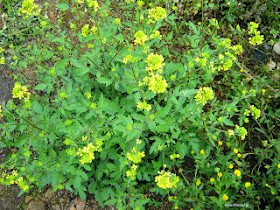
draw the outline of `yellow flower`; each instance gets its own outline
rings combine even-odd
[[[200,150],[200,154],[204,154],[206,152],[203,150],[204,149]]]
[[[155,37],[159,39],[163,38],[162,37],[162,34],[161,36],[159,31],[155,31],[153,35],[152,33],[150,36],[151,38],[155,38]]]
[[[149,11],[149,18],[152,18],[156,20],[157,22],[159,19],[163,19],[167,16],[166,13],[165,9],[161,7],[158,7],[154,8],[150,10]]]
[[[6,58],[2,57],[0,59],[0,64],[5,64],[5,63],[4,59]]]
[[[155,177],[155,181],[159,187],[164,189],[176,187],[176,183],[179,181],[179,177],[175,176],[177,175],[169,172],[161,171],[159,171],[158,173],[159,175]]]
[[[164,59],[162,55],[157,55],[159,54],[150,53],[152,54],[149,54],[145,62],[148,64],[148,67],[146,67],[146,71],[151,71],[151,72],[155,70],[159,70],[163,68],[166,65],[163,63]]]
[[[142,158],[143,157],[145,156],[144,152],[140,152],[140,151],[137,152],[135,147],[133,147],[133,150],[132,148],[131,153],[127,153],[127,158],[131,161],[135,163],[137,163],[141,162]]]
[[[246,188],[248,188],[252,185],[251,184],[250,182],[246,182],[245,185]]]
[[[219,177],[222,177],[223,174],[220,172],[218,174]]]
[[[278,166],[279,169],[280,167],[280,163],[276,166]]]
[[[227,195],[225,193],[223,196],[223,200],[227,201],[229,199]]]
[[[144,109],[142,110],[147,109],[145,110],[150,111],[151,109],[151,105],[147,104],[147,102],[146,101],[142,102],[139,101],[137,104],[137,108]]]
[[[238,149],[234,148],[236,149],[233,149],[233,151],[236,155],[238,153]]]
[[[141,144],[143,142],[141,140],[137,139],[136,142],[136,144]]]
[[[218,143],[219,146],[222,146],[223,144],[222,140],[221,142],[220,140]]]
[[[239,170],[235,170],[234,173],[237,177],[241,176],[241,172]]]
[[[162,93],[166,91],[168,85],[165,79],[163,79],[161,75],[155,74],[157,75],[153,75],[150,77],[145,78],[148,80],[144,83],[148,83],[149,89],[150,90],[154,92],[155,93]]]
[[[242,156],[239,152],[237,155],[239,158],[242,157]]]
[[[195,97],[195,101],[198,103],[200,103],[204,105],[206,104],[208,100],[210,100],[214,98],[214,93],[212,89],[208,87],[203,87],[202,89],[201,87]]]
[[[262,90],[263,95],[266,91],[265,89],[262,89]]]
[[[38,8],[38,5],[34,4],[34,0],[24,0],[22,4],[22,7],[18,10],[18,14],[22,13],[24,14],[38,16],[40,13],[41,9]]]
[[[231,164],[229,164],[229,168],[232,169],[233,167],[233,165]]]
[[[94,10],[96,13],[99,7],[99,5],[97,1],[87,0],[88,6],[88,7],[92,8],[90,7],[94,7]]]
[[[197,179],[196,184],[198,187],[201,183],[201,181],[199,180],[198,181]]]
[[[142,31],[139,31],[134,34],[135,39],[134,42],[135,44],[144,45],[145,43],[148,39],[147,35],[144,35],[146,34]]]
[[[211,177],[210,180],[210,182],[214,182],[215,180],[215,178]]]
[[[194,151],[192,149],[191,154],[194,154]]]
[[[0,104],[0,118],[3,117],[2,110],[2,106]]]

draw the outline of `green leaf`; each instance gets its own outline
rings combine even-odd
[[[188,146],[184,143],[179,143],[179,141],[176,145],[176,150],[178,151],[178,155],[179,154],[181,159],[185,157],[184,156],[189,152],[189,150]]]
[[[35,90],[39,90],[42,91],[46,89],[48,85],[44,83],[42,83],[34,87]]]
[[[56,135],[54,133],[50,133],[49,136],[49,141],[52,145],[54,143],[56,139]]]
[[[102,92],[99,98],[98,105],[98,109],[101,110],[105,110],[103,109],[104,107],[104,98]]]
[[[112,84],[112,80],[104,77],[99,77],[101,78],[97,78],[97,81],[102,84],[106,84],[106,86],[110,86],[108,85]]]
[[[77,74],[74,76],[81,76],[89,72],[90,70],[87,66],[83,65],[78,61],[77,60],[72,58],[73,59],[70,59],[72,63],[77,69],[76,68],[74,73]]]
[[[234,123],[230,120],[226,118],[222,117],[222,123],[223,121],[225,125],[230,126],[234,126]]]
[[[81,181],[82,181],[80,176],[77,175],[77,177],[76,175],[73,181],[73,185],[75,189],[79,189],[81,186]]]
[[[35,112],[39,114],[42,114],[42,107],[40,103],[36,101],[33,101],[32,105]]]
[[[169,114],[169,112],[172,106],[171,104],[167,104],[166,106],[158,111],[154,114],[155,116],[155,118],[162,118]]]
[[[92,181],[88,186],[88,192],[91,194],[93,194],[96,189],[96,184],[97,186],[96,182]]]
[[[80,190],[79,189],[79,194],[80,198],[84,201],[86,201],[86,193],[84,191]]]
[[[115,198],[113,198],[105,202],[105,205],[109,205],[110,206],[114,205],[117,201]]]
[[[55,7],[56,7],[63,11],[63,12],[67,10],[68,10],[69,6],[68,4],[64,3],[59,3],[61,4],[56,4]]]

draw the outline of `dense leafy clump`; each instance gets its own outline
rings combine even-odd
[[[1,147],[14,148],[1,166],[0,182],[7,185],[18,184],[22,194],[33,188],[40,189],[49,184],[56,190],[65,189],[72,191],[83,199],[92,193],[101,205],[113,205],[120,209],[144,209],[149,205],[159,206],[159,202],[145,195],[149,192],[168,198],[176,209],[183,207],[198,209],[221,209],[234,203],[253,209],[279,201],[279,183],[275,181],[280,178],[279,149],[279,108],[272,103],[278,100],[279,94],[265,74],[255,75],[246,66],[245,50],[258,48],[265,40],[258,23],[251,21],[243,25],[235,24],[225,32],[225,18],[212,17],[204,18],[219,7],[229,9],[226,19],[233,17],[234,7],[227,2],[215,5],[212,1],[199,4],[163,1],[107,1],[73,0],[40,5],[32,0],[24,0],[15,12],[21,20],[17,26],[23,27],[27,23],[37,38],[33,42],[21,44],[22,38],[11,42],[9,31],[0,48],[1,58],[0,62],[19,72],[15,77],[17,81],[12,92],[14,99],[0,105],[0,116],[6,120],[1,126]],[[200,16],[202,20],[182,19],[187,13]],[[49,6],[59,11],[55,21]],[[232,29],[237,37],[231,37]],[[31,71],[34,77],[28,77]]]

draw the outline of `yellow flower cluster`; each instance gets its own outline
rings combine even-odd
[[[145,110],[150,111],[151,109],[151,105],[147,104],[147,102],[146,101],[142,102],[139,101],[137,104],[137,108],[144,109],[142,110],[147,109]]]
[[[204,105],[208,102],[206,101],[208,101],[214,98],[214,94],[212,89],[208,87],[203,87],[202,89],[201,87],[195,97],[195,101],[198,103],[200,103]]]
[[[138,57],[134,57],[130,54],[127,54],[129,55],[125,55],[127,56],[123,58],[123,63],[127,64],[128,62],[132,62],[133,63],[138,61],[140,59]]]
[[[259,25],[259,24],[254,22],[250,22],[249,27],[250,31],[249,32],[249,34],[253,36],[249,38],[249,43],[253,45],[259,45],[263,43],[264,37],[263,35],[260,35],[260,31],[257,30],[257,29]]]
[[[237,56],[238,55],[242,53],[243,53],[243,47],[240,45],[232,45],[234,46],[230,46],[230,47],[234,52]]]
[[[13,98],[17,98],[21,99],[24,98],[25,102],[28,102],[29,100],[29,98],[31,94],[28,92],[27,91],[27,87],[25,86],[23,86],[16,82],[13,89],[12,94],[13,92]]]
[[[200,57],[196,57],[195,60],[196,62],[201,64],[202,67],[206,66],[207,62],[207,61],[210,57],[210,55],[205,53],[201,53]],[[190,67],[191,69],[191,66]]]
[[[150,73],[151,73],[156,70],[158,70],[159,73],[162,73],[162,69],[165,65],[165,63],[163,63],[164,59],[162,55],[157,55],[159,54],[150,53],[152,54],[149,54],[146,60],[146,63],[149,65],[146,67],[146,71]]]
[[[170,156],[171,161],[172,160],[176,158],[180,158],[180,155],[178,154],[173,153],[175,154],[171,155]]]
[[[92,8],[93,7],[95,12],[97,12],[99,7],[99,5],[97,1],[87,0],[88,6],[90,8]]]
[[[147,40],[148,40],[148,36],[142,31],[139,31],[134,34],[135,39],[134,42],[136,46],[136,44],[143,45],[144,45]]]
[[[133,164],[131,168],[131,169],[126,172],[127,177],[129,177],[133,180],[135,180],[136,179],[137,169],[138,166],[134,164]]]
[[[140,150],[138,153],[135,147],[133,147],[133,150],[132,148],[131,153],[127,153],[127,158],[134,163],[138,163],[143,159],[141,158],[145,156],[144,152],[140,152]]]
[[[161,40],[162,36],[159,31],[155,31],[154,33],[150,35],[150,38],[154,39],[152,38],[157,38]]]
[[[216,20],[218,19],[213,18],[211,19],[209,19],[209,23],[213,26],[215,26],[218,30],[220,28],[219,25],[218,21]]]
[[[242,140],[244,140],[246,135],[247,135],[247,130],[243,127],[239,127],[237,124],[235,127],[235,132],[238,133]]]
[[[260,117],[261,111],[261,110],[257,108],[253,105],[251,105],[250,108],[250,110],[246,109],[244,113],[244,115],[249,116],[250,114],[251,112],[251,114],[254,119],[258,119]]]
[[[95,159],[94,152],[99,151],[97,152],[101,152],[102,150],[101,145],[102,147],[103,143],[102,140],[97,140],[96,142],[96,146],[92,146],[94,145],[91,143],[90,143],[85,147],[82,149],[80,147],[77,153],[77,155],[80,155],[81,157],[80,162],[83,164],[87,163],[91,163],[93,159],[94,160]]]
[[[148,71],[149,77],[146,76],[143,80],[143,83],[141,82],[139,82],[139,86],[141,86],[143,84],[148,85],[149,89],[155,93],[162,93],[166,91],[168,85],[165,79],[161,78],[163,77],[158,74],[161,73],[162,73],[162,68],[166,65],[163,63],[164,59],[163,57],[164,56],[152,53],[150,54],[149,54],[146,60],[146,62],[148,65],[146,68],[147,73]],[[155,75],[154,71],[158,71],[157,72]]]
[[[34,0],[24,0],[22,4],[22,7],[18,10],[18,14],[19,16],[21,12],[22,13],[24,14],[38,16],[40,14],[41,10],[41,9],[38,8],[38,5],[34,4]]]
[[[5,64],[5,59],[6,58],[2,57],[0,59],[0,64]]]
[[[95,26],[94,26],[90,29],[89,30],[89,26],[87,23],[82,29],[82,36],[84,37],[88,37],[86,36],[91,35],[97,31],[97,27]]]
[[[149,12],[149,18],[153,19],[157,21],[161,19],[164,19],[167,15],[165,9],[161,7],[155,7],[157,8],[150,9]]]
[[[142,158],[145,156],[144,152],[137,151],[135,147],[133,147],[133,150],[132,148],[131,153],[127,153],[127,158],[134,163],[138,163],[141,162]],[[137,169],[138,166],[135,164],[133,164],[131,168],[131,169],[126,172],[127,177],[129,177],[133,180],[135,180],[136,179]],[[139,144],[143,143],[142,142],[141,140],[137,139],[136,143]]]
[[[8,185],[17,184],[23,191],[27,191],[29,188],[29,187],[26,183],[26,182],[23,178],[23,177],[18,178],[18,172],[15,170],[13,170],[12,174],[10,174],[2,173],[0,179],[0,183],[3,184]],[[30,178],[30,181],[34,181],[34,178]]]
[[[165,92],[165,89],[166,91],[168,85],[165,79],[164,79],[158,74],[154,75],[153,73],[150,77],[145,77],[144,80],[144,84],[147,85],[148,85],[149,89],[150,90],[154,92],[155,93],[161,93]]]
[[[159,175],[155,177],[155,181],[160,188],[165,189],[170,188],[177,187],[176,185],[179,180],[179,177],[176,176],[176,174],[170,172],[160,171],[158,173]]]

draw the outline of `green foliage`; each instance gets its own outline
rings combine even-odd
[[[141,6],[140,2],[124,1],[117,2],[73,1],[55,3],[61,16],[65,14],[78,19],[66,21],[65,17],[54,23],[40,14],[36,23],[34,15],[21,14],[28,22],[36,24],[36,34],[45,35],[25,48],[18,45],[10,50],[18,57],[14,62],[14,70],[32,69],[36,75],[34,83],[28,85],[25,73],[16,76],[18,82],[13,91],[14,100],[9,101],[1,107],[6,121],[1,126],[1,147],[16,148],[16,152],[10,153],[2,167],[1,184],[18,184],[24,193],[32,188],[42,189],[46,184],[51,184],[54,190],[66,188],[85,200],[87,193],[93,194],[100,205],[113,205],[119,209],[145,209],[148,203],[157,204],[157,201],[145,196],[148,191],[167,198],[178,207],[199,208],[206,209],[217,205],[221,210],[227,204],[238,203],[246,205],[252,209],[261,205],[261,198],[269,203],[280,200],[278,189],[280,184],[275,182],[279,177],[279,131],[275,124],[279,122],[279,110],[269,104],[278,98],[279,94],[272,86],[264,84],[262,77],[253,77],[241,61],[242,47],[219,33],[220,25],[216,19],[203,20],[199,24],[191,20],[179,20],[181,11],[166,1],[147,2]],[[216,6],[207,2],[206,5],[192,5],[190,11],[211,10]],[[183,50],[176,49],[177,41]],[[46,4],[42,12],[48,8]],[[269,93],[264,90],[270,88]]]

